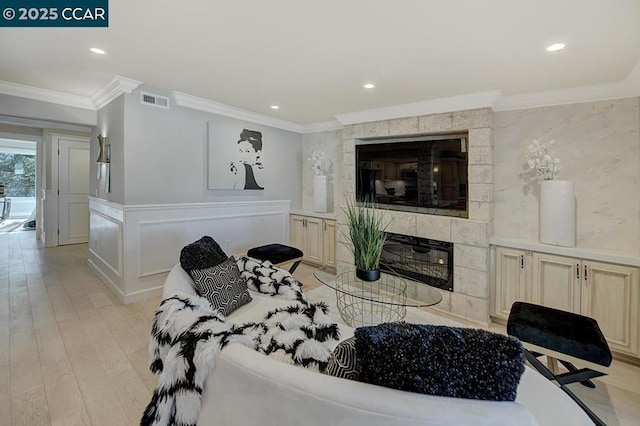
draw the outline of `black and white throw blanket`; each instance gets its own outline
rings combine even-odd
[[[307,302],[301,290],[300,283],[286,270],[276,267],[269,260],[263,261],[244,256],[238,258],[236,262],[243,278],[245,279],[249,288],[255,291],[273,296],[279,295],[283,298],[291,300],[297,300],[303,303]]]
[[[230,343],[240,343],[287,363],[300,365],[309,368],[324,369],[331,354],[331,349],[339,339],[338,325],[329,318],[327,306],[323,303],[308,303],[300,290],[300,284],[285,271],[270,271],[273,266],[248,258],[239,258],[238,263],[241,271],[245,272],[250,288],[272,296],[292,300],[292,305],[267,312],[263,321],[239,325],[229,322],[217,311],[212,310],[211,306],[205,298],[186,294],[177,294],[163,301],[156,312],[149,346],[151,371],[159,375],[156,389],[141,421],[141,425],[196,425],[200,412],[203,387],[214,366],[216,355]]]

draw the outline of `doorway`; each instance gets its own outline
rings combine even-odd
[[[0,138],[0,233],[23,231],[33,231],[36,227],[35,221],[36,213],[36,194],[37,188],[36,184],[37,166],[36,155],[37,151],[37,141],[22,140],[5,138]]]
[[[89,138],[85,137],[59,134],[51,134],[51,158],[44,167],[50,166],[51,178],[44,191],[43,230],[46,247],[61,245],[83,243],[88,242],[89,224],[88,201],[90,176],[89,175],[90,162],[89,157]]]

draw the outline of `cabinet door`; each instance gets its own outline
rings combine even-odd
[[[335,267],[336,263],[336,222],[332,220],[324,220],[324,239],[323,237],[324,248],[323,252],[324,256],[324,265],[332,267]]]
[[[392,180],[397,178],[396,168],[396,164],[387,162],[386,164],[385,162],[385,179],[387,179]]]
[[[532,302],[549,307],[580,314],[580,260],[572,258],[539,253],[534,253],[532,265]]]
[[[495,288],[493,300],[493,315],[504,319],[508,318],[512,304],[516,301],[525,301],[525,288],[526,278],[524,266],[525,252],[521,250],[497,247],[496,250]]]
[[[323,220],[318,218],[307,217],[305,223],[306,223],[305,232],[305,240],[304,259],[317,264],[322,264],[323,260]]]
[[[639,287],[638,268],[624,266],[584,260],[582,269],[583,273],[582,298],[582,315],[588,316],[595,319],[609,343],[611,349],[618,351],[635,355],[639,355],[638,346],[639,318],[638,311]]]
[[[305,252],[305,226],[304,218],[300,216],[292,215],[290,219],[290,245],[299,249]]]

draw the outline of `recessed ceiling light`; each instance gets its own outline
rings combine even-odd
[[[90,51],[97,54],[101,55],[105,55],[106,53],[106,51],[102,49],[94,47],[89,49],[91,50]]]
[[[371,89],[375,87],[375,85],[371,83],[365,83],[363,87],[367,89]]]
[[[553,52],[561,50],[565,48],[566,47],[565,43],[554,43],[550,45],[545,49],[549,52]]]
[[[276,110],[280,108],[278,105],[271,105],[270,108]]]

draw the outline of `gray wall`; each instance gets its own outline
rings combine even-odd
[[[96,125],[97,116],[96,111],[85,109],[61,105],[8,95],[4,94],[0,94],[0,115],[5,115],[9,116],[33,119],[86,125],[91,126]]]
[[[125,95],[120,96],[98,111],[98,124],[91,138],[90,149],[91,168],[90,179],[90,194],[117,203],[124,204],[125,196]],[[98,165],[95,161],[98,156],[98,146],[97,135],[100,134],[107,137],[107,142],[111,147],[110,180],[110,193],[106,193],[104,189],[104,172],[101,180],[97,181],[97,169]]]
[[[539,183],[532,179],[526,161],[528,145],[534,138],[546,142],[555,138],[554,152],[561,161],[561,170],[557,179],[574,181],[577,204],[577,248],[618,252],[630,256],[640,256],[640,99],[636,98],[539,108],[519,111],[499,112],[494,114],[495,184],[495,236],[502,237],[538,241],[538,217]]]
[[[300,134],[177,106],[172,101],[170,110],[140,104],[140,92],[136,90],[130,94],[124,95],[99,111],[97,131],[108,136],[111,147],[111,194],[105,194],[98,188],[99,197],[126,205],[188,203],[223,201],[272,200],[292,200],[292,208],[299,208],[301,204],[302,182],[302,138]],[[231,127],[239,134],[243,127],[263,132],[265,174],[264,191],[222,190],[208,190],[206,185],[207,171],[207,122],[213,122],[216,126]],[[141,87],[144,91],[160,95],[167,94],[156,89]],[[92,144],[92,158],[97,156],[97,144]],[[91,193],[95,194],[97,181],[92,181]],[[92,175],[97,174],[93,164]],[[220,141],[227,144],[231,141]]]

